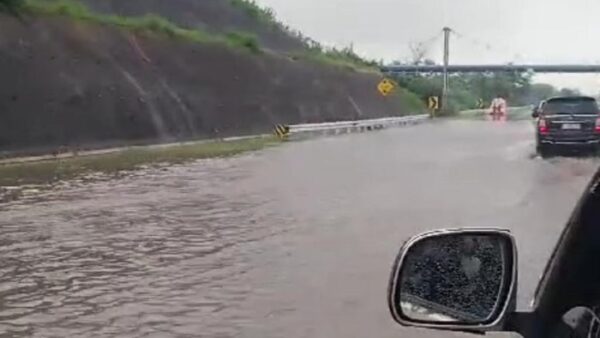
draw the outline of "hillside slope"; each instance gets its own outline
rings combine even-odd
[[[128,0],[84,0],[83,2],[95,11],[126,16],[141,16],[147,14],[157,14],[183,27],[203,29],[212,32],[243,31],[250,32],[256,35],[263,46],[268,49],[283,52],[296,51],[304,48],[302,42],[262,15],[252,5],[244,5],[244,1],[239,0]]]
[[[306,61],[295,61],[287,57],[271,53],[253,53],[249,50],[218,43],[196,43],[155,33],[142,32],[58,16],[35,16],[20,20],[5,14],[0,14],[0,99],[0,151],[47,151],[58,146],[107,145],[136,142],[210,137],[271,132],[272,124],[326,121],[399,115],[412,112],[399,97],[383,98],[374,90],[380,75]]]

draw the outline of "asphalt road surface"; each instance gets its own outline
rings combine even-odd
[[[0,207],[0,336],[67,337],[325,337],[444,337],[461,335],[401,328],[391,321],[385,299],[388,274],[400,244],[412,234],[441,227],[499,227],[512,229],[518,239],[520,260],[519,307],[526,309],[546,260],[577,199],[599,163],[597,159],[559,158],[544,160],[533,157],[533,129],[530,122],[496,123],[480,121],[445,121],[413,127],[296,142],[231,159],[201,161],[167,169],[142,171],[120,179],[72,185]]]

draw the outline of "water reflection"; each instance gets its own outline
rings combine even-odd
[[[89,183],[67,184],[0,206],[0,336],[67,337],[217,337],[269,338],[342,337],[447,337],[446,333],[406,331],[393,323],[384,300],[390,264],[402,240],[422,231],[449,225],[511,226],[523,247],[518,248],[522,254],[520,288],[520,304],[527,305],[546,260],[573,206],[590,176],[599,166],[596,160],[582,161],[577,174],[568,169],[572,160],[538,161],[528,157],[533,148],[530,124],[478,125],[462,121],[443,122],[368,134],[357,134],[289,144],[250,156],[211,161],[165,170],[147,170],[118,179]]]
[[[212,326],[211,335],[237,335],[235,318],[243,318],[239,307],[253,291],[253,280],[247,280],[247,272],[254,268],[248,250],[260,250],[260,244],[286,230],[286,220],[269,212],[269,196],[254,196],[243,184],[252,172],[241,170],[234,160],[221,160],[163,170],[149,170],[142,175],[55,190],[36,200],[24,200],[4,207],[0,228],[0,335],[31,336],[107,336],[134,337],[152,334],[159,336],[197,335]],[[281,227],[274,229],[265,227],[266,219],[278,220]],[[216,321],[210,319],[217,314],[230,320]]]

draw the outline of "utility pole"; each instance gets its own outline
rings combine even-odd
[[[443,28],[444,36],[444,58],[443,81],[442,104],[442,108],[445,112],[447,109],[449,84],[448,86],[448,76],[449,54],[449,42],[451,30],[448,26]]]

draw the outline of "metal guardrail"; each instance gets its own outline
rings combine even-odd
[[[356,132],[361,132],[375,130],[379,130],[392,127],[398,127],[419,124],[431,119],[429,115],[425,114],[423,115],[419,115],[362,120],[321,123],[304,124],[290,125],[287,136],[293,137],[295,135],[309,135],[314,134],[333,135]]]

